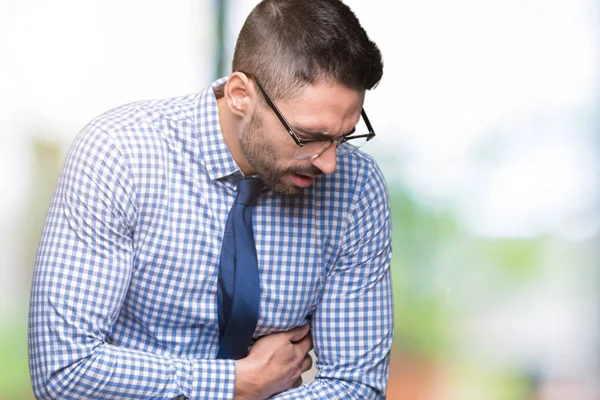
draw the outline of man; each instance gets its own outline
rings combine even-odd
[[[382,175],[372,158],[355,148],[374,136],[363,107],[365,91],[374,87],[382,77],[381,55],[348,7],[337,0],[264,0],[249,14],[236,45],[232,74],[198,94],[168,100],[134,103],[106,112],[84,128],[69,151],[54,195],[40,245],[33,282],[30,316],[30,368],[35,395],[42,399],[266,399],[384,399],[393,331],[390,273],[391,233],[388,194]],[[253,189],[256,197],[247,204],[237,198],[245,182],[259,183],[258,176],[267,189]],[[312,367],[308,353],[314,344],[318,373],[314,381],[301,386],[300,374]],[[354,132],[361,117],[372,132]],[[239,242],[250,240],[251,248]]]

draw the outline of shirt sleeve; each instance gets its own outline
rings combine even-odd
[[[345,232],[340,255],[335,266],[330,272],[326,282],[322,300],[313,317],[312,332],[318,372],[314,381],[272,397],[277,400],[310,399],[352,399],[361,400],[385,398],[389,367],[389,358],[393,336],[393,296],[390,273],[391,245],[391,223],[388,192],[379,168],[374,167],[362,184],[361,193],[350,214],[348,226]]]
[[[230,360],[204,360],[169,357],[110,344],[107,339],[118,314],[133,274],[135,229],[137,208],[136,189],[130,166],[123,154],[106,133],[90,124],[78,137],[70,150],[62,170],[50,207],[37,255],[31,294],[29,322],[29,361],[33,389],[37,399],[163,399],[186,398],[233,399],[236,365]]]

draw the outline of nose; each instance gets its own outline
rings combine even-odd
[[[336,171],[336,156],[337,144],[333,143],[330,147],[317,157],[311,160],[312,164],[320,170],[325,174],[330,174]]]

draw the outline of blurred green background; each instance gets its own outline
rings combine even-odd
[[[389,184],[393,218],[393,271],[396,325],[388,398],[436,400],[591,400],[600,398],[600,283],[598,242],[600,229],[599,183],[600,123],[600,6],[593,0],[516,1],[484,0],[401,2],[347,0],[384,55],[385,75],[379,87],[367,95],[365,104],[378,135],[366,150],[378,159]],[[200,90],[227,69],[237,31],[256,1],[89,1],[61,0],[56,2],[7,0],[0,3],[0,185],[0,242],[2,278],[0,282],[0,399],[32,399],[27,366],[27,318],[30,282],[38,241],[56,179],[69,144],[87,121],[109,108],[131,101],[180,95]]]

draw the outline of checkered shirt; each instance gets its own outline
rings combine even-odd
[[[39,247],[32,286],[29,333],[29,361],[34,392],[39,399],[233,399],[235,379],[235,362],[215,359],[218,346],[217,279],[222,236],[240,172],[228,150],[220,130],[216,100],[212,88],[225,82],[223,77],[201,93],[172,99],[133,103],[111,110],[87,124],[69,150],[55,190]],[[389,200],[384,178],[371,156],[358,152],[338,158],[337,172],[319,178],[298,196],[288,197],[266,191],[254,209],[254,226],[261,286],[260,315],[254,338],[311,322],[318,373],[314,381],[273,397],[279,399],[384,399],[393,331],[393,306],[390,274],[391,236]]]

